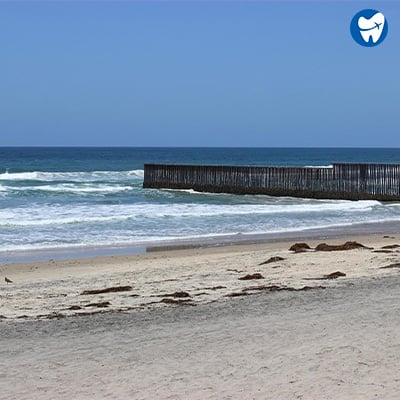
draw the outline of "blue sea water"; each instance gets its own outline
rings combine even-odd
[[[67,248],[128,246],[161,244],[173,240],[181,240],[230,235],[268,234],[304,231],[315,228],[343,227],[366,223],[400,221],[400,204],[374,201],[352,201],[281,198],[265,196],[198,193],[191,191],[142,189],[144,163],[182,163],[240,165],[281,165],[328,166],[334,162],[389,162],[400,163],[400,149],[337,149],[299,148],[42,148],[4,148],[0,149],[0,260],[6,254],[19,251]]]

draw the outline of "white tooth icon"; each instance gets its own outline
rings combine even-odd
[[[358,25],[360,29],[360,33],[364,41],[367,43],[369,42],[372,36],[372,43],[377,43],[382,34],[385,23],[385,18],[382,13],[378,12],[369,19],[363,18],[365,17],[360,17],[358,21]]]

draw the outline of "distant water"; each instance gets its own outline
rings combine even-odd
[[[142,189],[143,164],[147,162],[246,165],[280,165],[327,166],[334,162],[346,161],[355,162],[400,162],[400,149],[313,149],[245,148],[0,148],[0,261],[5,252],[24,250],[66,248],[85,246],[114,246],[160,244],[168,240],[257,233],[280,233],[302,231],[312,228],[339,227],[371,222],[400,221],[400,203],[383,203],[376,201],[349,201],[279,198],[257,195],[207,194],[190,191]]]

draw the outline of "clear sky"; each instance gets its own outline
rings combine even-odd
[[[226,1],[158,2],[110,1],[0,2],[0,146],[18,145],[171,146],[273,146],[400,147],[400,1],[284,1],[232,2]],[[371,48],[359,46],[350,36],[349,25],[354,14],[364,8],[374,8],[384,13],[389,23],[389,34],[381,45]]]

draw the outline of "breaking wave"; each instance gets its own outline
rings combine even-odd
[[[65,182],[80,182],[113,181],[136,179],[143,179],[144,174],[144,170],[140,169],[135,170],[125,171],[112,171],[64,172],[43,172],[39,171],[27,172],[6,172],[0,174],[0,181],[24,181]]]

